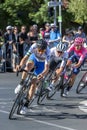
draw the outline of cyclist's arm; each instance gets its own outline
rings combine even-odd
[[[59,77],[63,71],[66,66],[67,62],[67,60],[69,56],[67,52],[65,52],[63,58],[62,57],[62,61],[60,65],[60,66],[56,71],[57,76]]]
[[[65,66],[66,66],[67,59],[66,61],[66,59],[62,59],[62,61],[59,68],[56,70],[57,77],[59,77],[63,71]]]
[[[28,61],[28,55],[25,55],[22,59],[19,65],[20,69],[24,64],[25,66],[27,59]]]
[[[18,70],[23,67],[26,63],[26,62],[31,54],[30,49],[22,59],[20,62],[21,63],[17,66],[17,70]]]
[[[48,73],[49,69],[49,64],[45,64],[45,67],[42,73],[43,77],[44,76]]]
[[[72,44],[67,51],[68,53],[68,54],[74,50],[74,44]]]
[[[56,72],[57,77],[59,77],[62,72],[64,68],[65,67],[61,67],[57,69]]]
[[[74,68],[76,68],[80,67],[83,62],[83,60],[86,58],[84,57],[86,56],[82,55],[79,60],[77,64],[74,65]]]

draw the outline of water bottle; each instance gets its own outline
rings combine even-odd
[[[47,88],[49,85],[48,81],[46,79],[44,82],[44,88]]]

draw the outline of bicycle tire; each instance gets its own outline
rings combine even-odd
[[[47,97],[47,99],[51,99],[56,93],[58,91],[61,89],[62,82],[62,78],[60,77],[61,78],[58,83],[55,87],[54,90],[53,90],[50,92],[48,92]]]
[[[27,90],[26,88],[28,88],[24,86],[22,91],[21,94],[20,100],[17,110],[17,114],[21,114],[20,113],[21,108],[24,106],[24,98],[26,101],[27,93],[26,94]]]
[[[42,102],[47,96],[48,90],[42,87],[42,84],[39,89],[40,89],[37,101],[37,103],[39,106]]]
[[[85,73],[84,74],[81,79],[76,89],[76,93],[79,94],[80,94],[83,89],[87,86],[87,82],[86,78],[87,76],[87,72]]]
[[[19,105],[22,94],[23,90],[22,88],[19,94],[18,94],[13,104],[9,114],[9,119],[14,119],[12,118],[13,116],[13,115],[17,109]]]
[[[30,87],[25,87],[26,89],[23,90],[22,95],[22,99],[19,105],[17,110],[17,114],[20,114],[20,111],[23,106],[24,106],[25,102],[22,100],[26,100],[27,98],[27,97]],[[28,107],[29,109],[29,106],[33,103],[34,99],[38,96],[35,95],[29,102]],[[30,86],[30,84],[28,85]]]

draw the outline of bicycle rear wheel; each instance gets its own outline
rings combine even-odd
[[[76,89],[76,93],[79,94],[80,94],[80,93],[87,85],[87,71],[82,77]]]

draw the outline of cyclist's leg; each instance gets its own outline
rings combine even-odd
[[[80,66],[80,67],[76,68],[73,69],[73,73],[70,79],[69,86],[71,87],[68,87],[68,89],[69,91],[72,87],[75,81],[76,77],[80,71],[80,69],[81,67],[84,63],[86,59],[85,57],[83,61]],[[75,60],[78,61],[78,59]],[[76,57],[75,56],[75,58],[76,58]]]
[[[31,101],[35,93],[37,87],[36,83],[37,85],[37,79],[35,76],[32,80],[30,88],[28,94],[28,96],[24,105],[24,106],[20,112],[22,114],[26,114],[27,113],[27,109],[30,101],[30,99]],[[34,60],[33,59],[35,68],[34,72],[37,76],[38,75],[44,70],[44,66],[45,62],[38,62],[36,58]]]
[[[62,61],[63,60],[54,61],[56,60],[52,59],[51,60],[49,67],[50,70],[53,71],[52,77],[53,76],[51,80],[52,80],[50,86],[48,86],[48,90],[50,90],[51,91],[54,87],[55,85],[56,87],[59,76],[56,74],[56,70],[59,68]]]
[[[34,68],[35,64],[35,56],[36,55],[32,54],[31,55],[27,61],[26,64],[25,69],[26,71],[30,71]],[[22,74],[22,78],[20,78],[24,81],[26,79],[27,75],[28,74],[24,71]]]
[[[23,71],[21,81],[20,82],[15,89],[15,94],[18,94],[22,87],[24,83],[25,78],[26,80],[27,74],[28,73],[24,72]],[[31,56],[26,63],[25,70],[30,71],[34,68],[34,63],[33,58],[34,56],[32,54]]]
[[[72,75],[70,77],[69,82],[67,88],[65,88],[63,96],[67,96],[69,92],[73,86],[74,83],[77,75],[79,72],[79,68],[81,67],[73,69]],[[67,65],[68,67],[71,66],[72,63],[78,62],[78,60],[76,56],[77,55],[72,55],[67,62]]]
[[[31,100],[33,98],[37,85],[36,86],[37,82],[37,78],[35,76],[32,80],[32,82],[29,90],[28,99]]]

